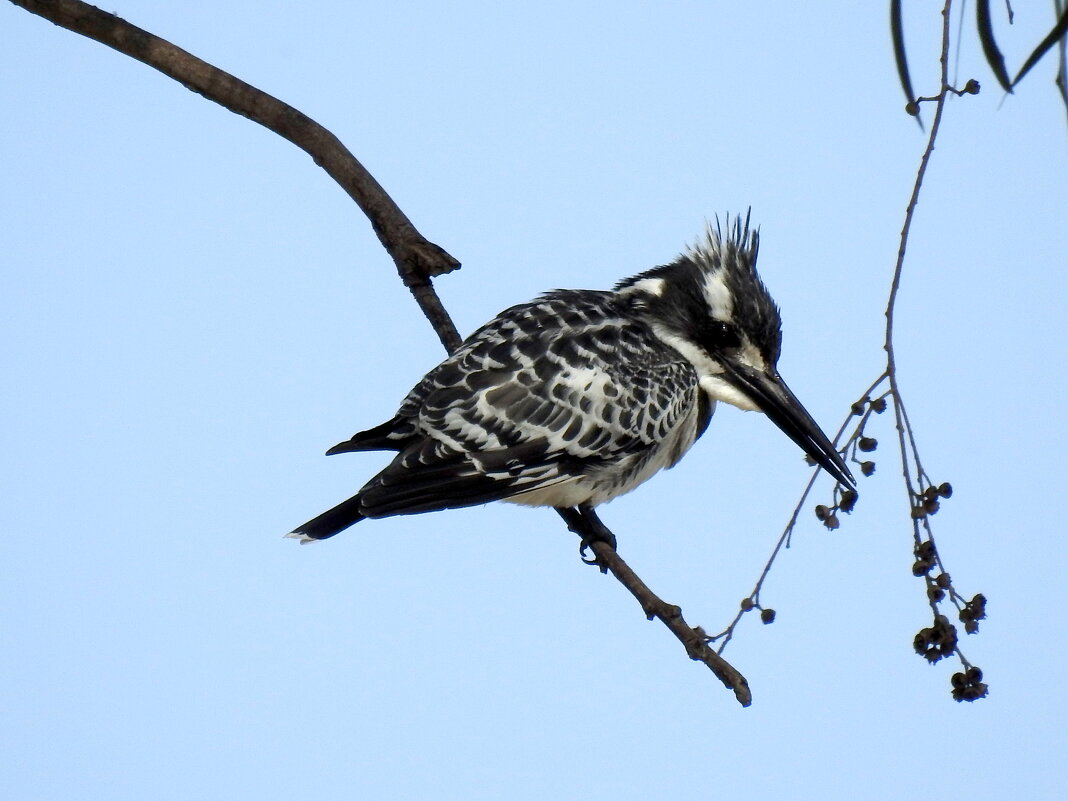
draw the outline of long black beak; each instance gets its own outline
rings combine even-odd
[[[840,483],[849,487],[856,487],[855,480],[841,456],[826,436],[793,393],[776,372],[768,373],[743,365],[726,365],[728,372],[723,376],[754,401],[764,413],[812,459]]]

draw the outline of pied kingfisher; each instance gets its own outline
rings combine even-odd
[[[780,313],[756,271],[758,232],[749,228],[748,216],[708,230],[704,239],[670,263],[621,281],[613,291],[557,290],[508,309],[472,334],[457,350],[416,384],[392,419],[331,448],[326,454],[374,450],[397,451],[394,460],[351,498],[302,525],[289,535],[305,542],[328,538],[361,520],[471,506],[498,500],[556,508],[571,528],[589,539],[615,540],[594,513],[594,507],[630,491],[662,469],[674,466],[705,430],[718,400],[765,414],[829,474],[845,485],[855,484],[844,460],[776,372],[781,342]]]

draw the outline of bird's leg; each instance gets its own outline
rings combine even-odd
[[[611,530],[600,520],[592,506],[580,505],[578,508],[579,514],[589,527],[589,533],[587,537],[587,541],[601,541],[610,546],[612,550],[617,550],[617,541],[615,536]]]
[[[574,507],[557,507],[556,510],[568,525],[569,530],[579,535],[582,539],[580,545],[580,556],[585,563],[593,565],[599,565],[597,558],[590,559],[586,557],[586,552],[592,543],[599,541],[616,550],[617,541],[615,536],[599,518],[592,507],[584,505]]]

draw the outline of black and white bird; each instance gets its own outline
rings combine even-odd
[[[349,499],[295,529],[290,535],[304,542],[329,538],[361,520],[471,506],[499,500],[556,508],[572,528],[590,538],[614,539],[596,516],[594,508],[637,487],[660,470],[675,465],[706,429],[717,402],[724,401],[745,410],[762,411],[837,482],[855,484],[845,461],[777,373],[781,338],[780,313],[755,269],[759,240],[747,217],[707,230],[705,238],[670,263],[621,281],[613,291],[557,290],[506,310],[478,330],[415,386],[392,419],[331,448],[327,454],[375,450],[397,451],[391,463]]]

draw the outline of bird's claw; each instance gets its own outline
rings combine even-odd
[[[595,542],[601,542],[607,545],[615,552],[617,544],[614,534],[607,530],[604,532],[599,532],[584,536],[581,541],[579,550],[580,554],[580,559],[586,564],[598,567],[602,573],[607,572],[607,567],[595,553],[592,557],[587,557],[587,552]]]

